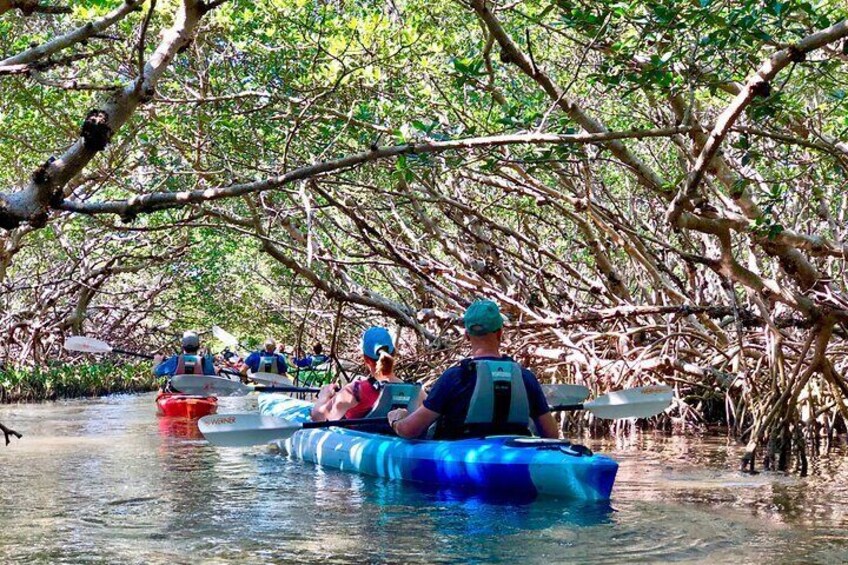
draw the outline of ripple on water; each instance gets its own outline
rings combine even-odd
[[[725,440],[644,435],[591,444],[594,449],[610,452],[621,464],[612,505],[585,505],[547,499],[524,505],[463,493],[428,490],[411,485],[341,473],[290,460],[266,448],[215,450],[198,438],[195,424],[155,418],[153,394],[27,406],[0,407],[0,419],[24,431],[25,438],[0,453],[5,478],[0,483],[0,562],[108,562],[133,563],[248,562],[348,563],[353,562],[462,563],[498,563],[710,561],[843,562],[848,556],[843,531],[848,523],[848,470],[841,457],[815,464],[824,476],[806,479],[774,473],[749,476],[736,473],[740,448]],[[227,398],[222,411],[240,411],[245,401]]]

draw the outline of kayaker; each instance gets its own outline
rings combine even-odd
[[[163,361],[164,355],[154,355],[154,375],[158,377],[169,377],[180,374],[216,375],[212,357],[199,354],[200,344],[198,333],[191,331],[186,331],[183,335],[181,343],[182,352]]]
[[[361,349],[365,363],[370,373],[369,377],[355,380],[339,390],[333,384],[325,385],[321,390],[311,412],[313,422],[346,418],[351,419],[364,417],[371,409],[377,400],[383,383],[403,383],[403,381],[394,375],[395,357],[394,359],[395,347],[388,331],[382,327],[372,327],[364,332],[361,342]]]
[[[530,418],[534,421],[539,434],[547,438],[559,438],[559,428],[549,409],[548,403],[537,379],[532,372],[517,365],[511,358],[501,355],[500,349],[503,336],[503,319],[497,304],[489,300],[477,300],[468,307],[464,316],[465,335],[471,346],[471,356],[445,371],[433,386],[420,408],[410,414],[403,408],[388,413],[388,423],[399,437],[412,438],[423,436],[432,424],[436,423],[434,439],[456,439],[462,437],[507,434],[529,435],[528,425]],[[485,383],[481,382],[480,391],[475,395],[481,368],[486,379]],[[472,407],[472,397],[478,399]]]
[[[303,357],[297,356],[292,359],[294,365],[300,368],[315,368],[315,367],[325,363],[329,360],[328,356],[323,354],[323,345],[319,343],[313,346],[313,354]]]
[[[245,362],[244,373],[249,369],[254,373],[261,372],[286,375],[288,368],[285,356],[276,352],[276,343],[274,339],[269,338],[264,341],[263,350],[257,351],[252,353],[246,358]]]

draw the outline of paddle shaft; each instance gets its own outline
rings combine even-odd
[[[339,420],[334,420],[319,422],[307,422],[303,424],[303,429],[334,427],[352,427],[360,425],[365,425],[383,423],[387,423],[387,418],[360,418],[362,419]],[[585,407],[583,403],[577,404],[566,404],[551,406],[550,412],[575,411],[583,410]],[[259,390],[258,386],[255,390]]]
[[[154,357],[153,355],[135,352],[125,350],[116,348],[112,348],[111,352],[124,355],[137,357],[147,359],[153,359]]]
[[[353,427],[361,425],[380,424],[388,424],[387,418],[383,417],[376,418],[366,418],[343,420],[331,420],[319,422],[305,422],[301,425],[303,429],[323,428],[332,427]]]
[[[320,392],[320,388],[299,387],[293,386],[255,386],[250,389],[256,392],[299,392],[316,394]]]
[[[580,403],[578,404],[563,404],[559,405],[551,406],[549,408],[551,412],[575,411],[584,410],[584,404]]]

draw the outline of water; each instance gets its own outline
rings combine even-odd
[[[280,562],[315,563],[418,563],[703,562],[834,563],[848,561],[848,469],[841,454],[816,463],[816,476],[806,479],[771,472],[749,477],[736,472],[740,450],[723,439],[670,438],[645,435],[591,445],[613,455],[621,464],[612,502],[607,505],[576,505],[554,499],[527,504],[509,504],[428,492],[412,485],[347,474],[289,460],[263,447],[249,450],[217,450],[206,445],[192,427],[155,417],[152,395],[118,396],[100,399],[0,407],[0,420],[26,434],[23,439],[0,451],[0,562],[55,563],[257,563]],[[219,412],[250,410],[251,399],[223,399]]]

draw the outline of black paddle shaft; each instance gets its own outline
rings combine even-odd
[[[584,404],[580,403],[581,404],[563,404],[559,405],[551,406],[549,408],[551,412],[575,411],[584,410]]]
[[[147,359],[152,359],[155,357],[152,355],[135,352],[114,348],[111,351],[115,353],[131,356]]]
[[[353,427],[362,425],[383,424],[388,424],[387,418],[383,417],[377,418],[365,418],[345,420],[334,420],[318,422],[306,422],[301,425],[305,429],[336,427]],[[584,408],[584,404],[563,404],[549,407],[552,412],[569,411],[578,411]]]
[[[363,425],[384,424],[388,424],[387,417],[378,417],[376,418],[365,418],[345,420],[333,420],[318,422],[304,422],[301,426],[305,429],[319,428],[336,427],[353,427]]]
[[[290,386],[256,386],[251,389],[257,392],[267,392],[271,393],[276,392],[281,392],[310,393],[315,394],[319,393],[321,389],[317,388],[300,387]]]

